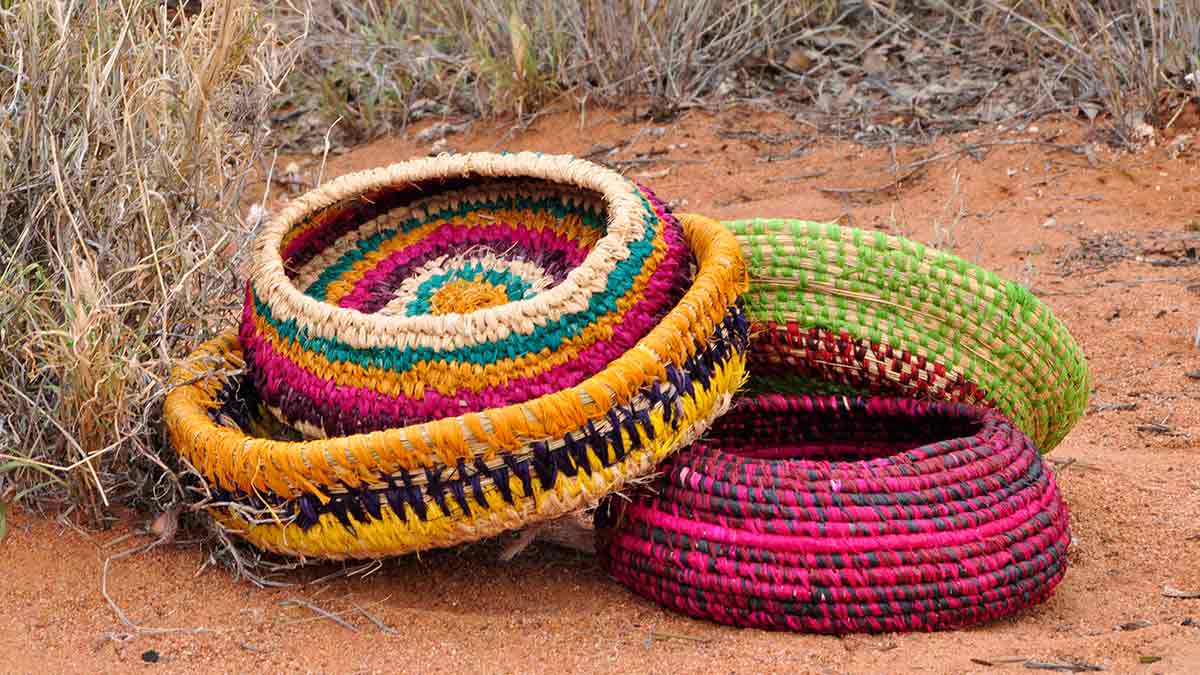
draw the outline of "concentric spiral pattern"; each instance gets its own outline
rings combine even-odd
[[[317,437],[380,430],[516,403],[578,384],[635,345],[673,307],[690,284],[692,260],[678,222],[650,191],[596,165],[565,157],[478,154],[409,162],[328,186],[324,199],[301,200],[263,233],[257,267],[247,288],[240,338],[256,387],[273,413],[308,436]]]
[[[609,572],[632,590],[677,611],[727,624],[822,633],[873,632],[959,628],[1007,615],[1048,598],[1065,572],[1069,536],[1067,511],[1053,479],[1030,440],[996,412],[968,405],[900,399],[764,395],[741,399],[710,431],[709,437],[672,457],[661,468],[664,476],[625,506],[621,499],[611,499],[597,516],[602,550]]]

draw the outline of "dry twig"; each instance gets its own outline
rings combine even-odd
[[[304,608],[309,610],[321,617],[329,620],[344,628],[354,632],[358,632],[357,628],[336,613],[327,610],[305,599],[294,596],[280,602],[280,606],[294,606]],[[360,613],[362,610],[356,606]]]

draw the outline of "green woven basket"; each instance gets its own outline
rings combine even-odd
[[[1028,290],[964,260],[907,239],[842,226],[798,220],[758,219],[726,222],[738,237],[752,278],[746,304],[756,337],[751,349],[751,389],[760,391],[855,392],[889,393],[986,405],[1004,412],[1046,453],[1059,443],[1085,411],[1091,379],[1083,353],[1062,322]]]

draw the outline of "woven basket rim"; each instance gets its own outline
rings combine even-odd
[[[440,515],[416,515],[422,524],[413,526],[413,514],[395,520],[396,511],[389,498],[386,504],[392,515],[364,520],[356,514],[354,524],[329,520],[321,527],[298,525],[284,513],[285,521],[273,507],[262,507],[258,522],[247,520],[238,508],[218,497],[207,508],[221,526],[239,534],[257,546],[285,555],[318,557],[324,559],[379,558],[462,544],[561,516],[593,504],[607,494],[651,473],[664,456],[694,441],[728,408],[738,381],[744,376],[744,357],[734,356],[724,363],[725,374],[685,395],[694,403],[678,414],[682,425],[672,432],[662,431],[649,437],[640,452],[631,452],[604,467],[558,477],[575,487],[561,488],[562,482],[547,489],[535,476],[523,496],[503,497],[508,505],[471,502],[472,508],[466,511],[461,500],[478,500],[474,493],[444,494],[441,500],[422,493],[427,508],[439,507]],[[412,484],[424,493],[429,487],[414,480]],[[226,342],[227,347],[236,350],[236,342]],[[451,471],[447,478],[454,478],[454,467],[446,467]],[[206,477],[203,465],[196,465]],[[300,527],[302,535],[291,528]],[[406,510],[411,503],[400,506]]]
[[[642,232],[636,216],[642,205],[634,183],[613,170],[570,155],[549,155],[531,152],[507,154],[476,152],[407,160],[382,167],[343,175],[293,200],[263,227],[254,245],[255,260],[250,275],[251,284],[268,297],[273,308],[281,312],[281,318],[294,318],[313,325],[334,325],[340,333],[352,335],[443,335],[447,333],[473,335],[493,325],[521,326],[553,309],[589,296],[602,287],[615,264],[629,255],[629,243]],[[284,238],[298,222],[315,211],[371,191],[440,179],[453,178],[529,178],[592,192],[606,204],[609,219],[606,231],[577,267],[570,270],[563,281],[534,296],[461,314],[407,316],[371,314],[327,303],[308,296],[286,276],[281,253]]]
[[[896,445],[895,451],[860,459],[817,459],[806,457],[766,458],[743,454],[739,448],[753,448],[755,439],[747,439],[739,445],[727,443],[728,437],[717,427],[694,445],[693,451],[709,451],[734,463],[749,465],[775,465],[832,478],[863,480],[890,480],[895,488],[919,482],[924,475],[922,462],[904,463],[914,473],[902,472],[896,476],[875,473],[883,468],[895,465],[899,456],[957,440],[978,438],[1006,430],[1013,436],[1028,440],[1028,436],[1000,411],[982,406],[931,399],[918,399],[892,395],[831,395],[796,393],[749,393],[737,398],[727,414],[727,422],[746,414],[782,419],[803,429],[805,421],[813,419],[894,420],[898,427],[908,421],[924,420],[939,424],[938,437],[925,440],[918,444],[888,440],[888,445]],[[959,434],[954,436],[954,425],[960,425]]]
[[[703,349],[749,283],[736,238],[717,221],[698,215],[680,215],[686,241],[696,257],[697,271],[685,295],[650,332],[601,371],[574,386],[526,401],[402,427],[330,438],[288,441],[252,437],[214,422],[205,408],[186,391],[213,377],[212,360],[235,358],[236,330],[230,330],[201,346],[175,368],[171,379],[173,388],[164,401],[164,415],[169,426],[201,429],[211,448],[223,446],[230,455],[228,483],[252,491],[266,485],[264,476],[258,471],[236,471],[252,464],[261,469],[287,471],[290,467],[311,465],[310,459],[337,450],[343,453],[365,443],[377,446],[399,447],[416,454],[422,446],[432,448],[427,457],[433,458],[449,438],[454,457],[442,456],[442,464],[453,465],[458,458],[473,459],[499,439],[493,420],[520,418],[543,437],[576,430],[578,418],[596,420],[654,378],[664,376],[666,364],[679,365]],[[293,484],[275,492],[286,497],[300,494]],[[562,414],[564,404],[572,407],[569,415]],[[510,428],[502,435],[517,440]],[[612,388],[617,382],[623,391]]]

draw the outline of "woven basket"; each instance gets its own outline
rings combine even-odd
[[[1082,352],[1061,321],[1026,289],[963,260],[903,238],[834,225],[794,220],[751,220],[726,223],[738,237],[751,274],[751,290],[745,298],[755,337],[750,357],[751,389],[762,392],[865,393],[955,401],[994,407],[1006,414],[1046,453],[1058,444],[1082,415],[1089,395],[1089,372]]]
[[[601,166],[567,156],[477,153],[416,160],[344,176],[299,198],[263,229],[256,246],[240,334],[250,374],[263,400],[279,418],[310,437],[334,436],[398,427],[526,401],[579,384],[632,347],[654,327],[690,286],[690,257],[677,221],[650,191]]]
[[[595,503],[600,497],[651,471],[664,458],[693,439],[724,411],[744,375],[748,328],[738,296],[747,288],[745,270],[735,238],[715,221],[691,217],[684,222],[684,238],[697,263],[687,292],[636,345],[578,384],[520,403],[385,431],[307,440],[272,416],[254,381],[241,373],[244,358],[232,333],[203,345],[173,373],[177,387],[166,398],[164,414],[172,446],[207,479],[214,494],[208,509],[220,523],[261,547],[284,554],[338,559],[380,557],[463,543],[549,519]]]
[[[611,574],[637,593],[688,615],[733,625],[823,633],[878,632],[958,628],[1008,615],[1048,598],[1064,574],[1069,536],[1067,511],[1053,479],[1030,440],[996,411],[960,404],[899,399],[768,395],[739,399],[702,441],[673,456],[662,466],[663,477],[628,502],[608,499],[597,514],[601,555]]]

